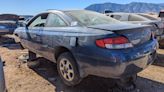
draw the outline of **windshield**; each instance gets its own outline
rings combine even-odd
[[[98,13],[90,11],[80,10],[77,10],[73,11],[68,11],[65,13],[71,16],[82,24],[88,26],[98,25],[103,24],[109,24],[118,23],[121,21],[118,21],[103,14]]]

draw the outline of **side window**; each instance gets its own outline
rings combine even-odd
[[[46,26],[49,27],[64,27],[68,25],[64,22],[65,21],[61,19],[58,15],[54,14],[49,14],[47,24]]]
[[[30,21],[30,25],[29,23],[28,27],[44,27],[45,26],[48,15],[49,14],[40,14],[42,15],[38,15],[34,20],[33,19],[31,23]]]
[[[111,15],[111,17],[116,18],[114,19],[120,20],[121,18],[121,16],[119,15]]]

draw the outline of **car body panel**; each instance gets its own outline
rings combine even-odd
[[[157,53],[155,52],[157,47],[157,45],[156,47],[157,41],[151,42],[150,40],[149,42],[150,44],[148,45],[147,43],[143,45],[139,46],[138,46],[135,48],[128,49],[119,51],[117,50],[108,50],[100,48],[94,47],[87,48],[85,47],[79,47],[80,50],[75,54],[75,56],[81,71],[81,76],[83,76],[94,75],[109,78],[117,78],[126,77],[139,72],[146,68],[150,64],[154,61],[155,57],[156,56],[148,56],[153,54]],[[131,66],[134,66],[129,69],[127,68]],[[152,59],[154,60],[151,60]]]
[[[127,37],[135,36],[135,30],[133,29],[138,29],[142,28],[141,32],[142,31],[147,32],[146,34],[151,35],[151,30],[153,30],[150,26],[144,25],[140,25],[124,23],[118,23],[105,25],[89,26],[83,26],[79,25],[73,26],[71,25],[74,20],[62,12],[60,11],[51,11],[45,13],[51,13],[60,15],[60,17],[65,20],[68,26],[64,27],[42,27],[38,28],[36,27],[32,29],[28,27],[23,27],[17,28],[13,34],[17,34],[20,39],[22,45],[26,48],[33,52],[41,55],[47,59],[52,60],[50,61],[56,62],[56,58],[55,57],[59,47],[63,47],[67,49],[71,52],[75,59],[77,63],[78,69],[82,78],[87,76],[90,75],[94,75],[111,78],[120,78],[124,76],[136,74],[153,62],[155,57],[150,58],[150,55],[157,52],[155,52],[158,47],[157,41],[152,37],[150,39],[147,35],[148,39],[148,40],[138,45],[134,45],[134,47],[125,49],[121,49],[115,50],[103,48],[98,47],[95,43],[96,40],[111,37],[121,36],[123,35]],[[130,67],[131,65],[138,66],[133,69],[130,69],[133,71],[128,71],[126,67]],[[126,35],[126,33],[128,29],[130,35]],[[136,38],[141,37],[143,34],[141,35],[136,35],[139,37],[133,37]],[[146,29],[148,28],[150,32],[149,33]],[[138,67],[142,68],[143,69],[138,69]]]

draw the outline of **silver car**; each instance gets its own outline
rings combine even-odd
[[[151,25],[155,28],[156,32],[155,30],[155,35],[158,40],[159,41],[163,39],[164,39],[164,25],[162,21],[154,18],[153,21],[151,17],[151,20],[149,16],[149,18],[147,17],[145,17],[147,16],[142,14],[128,13],[107,13],[106,15],[116,19],[120,21],[131,23],[136,24]]]
[[[1,58],[0,61],[0,92],[6,92],[5,82],[4,78],[3,65]]]

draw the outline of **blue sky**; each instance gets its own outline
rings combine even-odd
[[[100,3],[110,2],[114,3],[118,3],[123,4],[131,2],[139,2],[156,3],[164,3],[164,0],[0,0],[1,4],[0,2],[0,13],[8,13],[23,14],[21,15],[28,14],[36,14],[42,11],[44,11],[48,9],[57,9],[61,10],[60,9],[64,10],[69,9],[83,9],[91,4]]]

